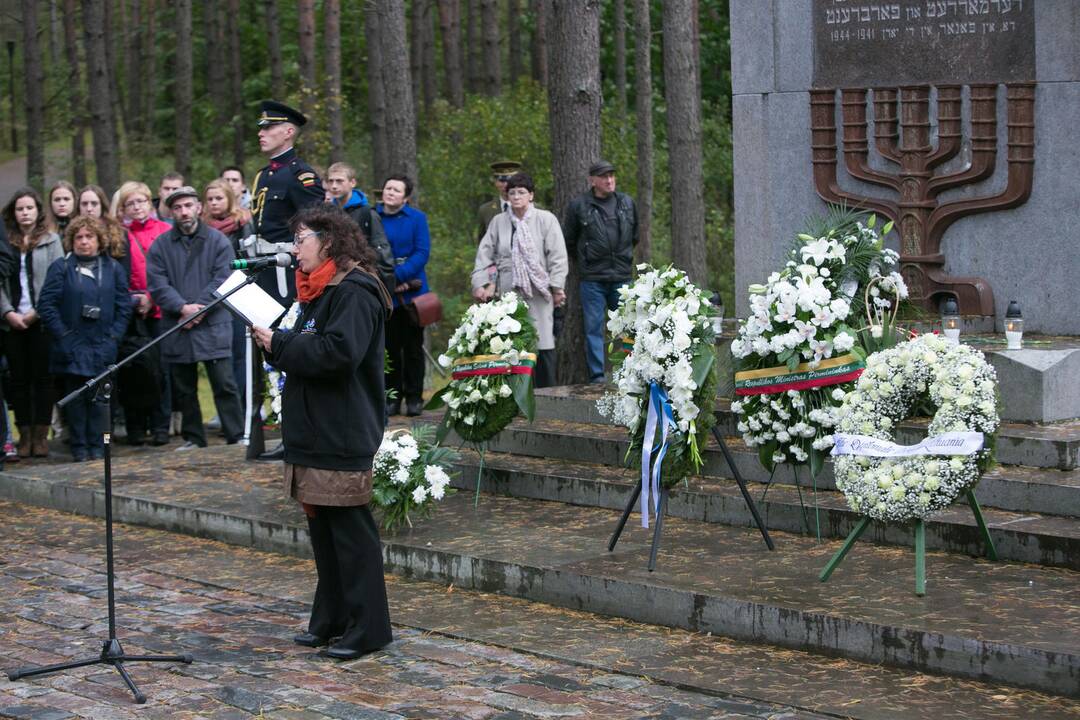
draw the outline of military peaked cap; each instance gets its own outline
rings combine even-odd
[[[306,125],[307,118],[299,111],[283,103],[270,100],[264,100],[260,106],[261,112],[257,124],[261,127],[286,122],[299,126]]]

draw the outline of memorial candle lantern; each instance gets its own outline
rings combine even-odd
[[[954,343],[959,343],[960,327],[960,318],[958,305],[955,299],[951,297],[944,302],[941,319],[944,337]]]
[[[1013,299],[1009,305],[1006,313],[1005,326],[1005,332],[1007,343],[1007,349],[1014,350],[1021,349],[1022,345],[1023,325],[1023,319],[1019,303]]]

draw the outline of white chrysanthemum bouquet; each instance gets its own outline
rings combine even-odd
[[[433,441],[434,432],[430,426],[417,426],[410,432],[402,429],[386,433],[373,461],[373,504],[381,511],[383,527],[389,531],[404,523],[412,528],[411,515],[426,517],[433,511],[435,503],[454,490],[449,485],[451,478],[447,471],[456,456],[451,450],[439,446]]]

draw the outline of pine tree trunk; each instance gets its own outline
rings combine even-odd
[[[140,99],[142,103],[142,136],[144,140],[155,136],[154,132],[157,90],[156,74],[157,64],[157,49],[151,39],[155,37],[157,21],[157,7],[156,0],[147,0],[145,8],[146,26],[146,39],[142,44],[142,60],[140,66]]]
[[[481,0],[481,17],[483,58],[482,69],[482,91],[490,96],[498,96],[502,90],[502,64],[500,56],[500,43],[497,0]]]
[[[600,158],[601,142],[600,110],[601,98],[599,43],[600,0],[585,0],[581,2],[566,3],[550,14],[547,30],[551,39],[549,63],[550,75],[548,89],[555,208],[562,213],[572,198],[585,190],[589,164]],[[567,300],[562,333],[557,342],[558,378],[560,384],[585,383],[589,378],[583,350],[584,338],[580,300],[578,294],[578,271],[576,253],[570,253],[570,270],[566,283]]]
[[[116,144],[109,90],[108,68],[105,51],[104,0],[82,0],[82,24],[84,35],[90,117],[97,178],[97,184],[101,185],[107,193],[113,192],[119,184],[120,168],[118,149]]]
[[[109,70],[109,88],[111,108],[114,118],[113,126],[114,132],[114,139],[119,149],[120,141],[119,132],[122,124],[126,134],[128,130],[128,120],[122,110],[123,106],[123,99],[119,81],[121,70],[117,56],[115,27],[112,4],[111,0],[106,0],[103,5],[104,9],[105,48],[106,60]],[[120,116],[118,121],[116,115]]]
[[[413,0],[410,6],[411,15],[408,19],[408,43],[409,61],[414,117],[419,118],[419,104],[421,100],[421,84],[422,24],[421,20],[423,0]]]
[[[616,106],[620,116],[625,117],[627,106],[626,43],[626,13],[625,0],[614,0],[613,26],[614,32],[615,96]]]
[[[63,13],[64,17],[63,26],[65,55],[69,69],[68,84],[72,133],[71,140],[73,181],[79,189],[87,184],[87,173],[84,136],[86,127],[85,104],[81,74],[78,45],[76,30],[79,22],[76,9],[76,0],[64,0]]]
[[[651,220],[654,180],[653,157],[652,75],[651,63],[652,33],[649,0],[633,0],[633,11],[635,36],[634,57],[636,129],[637,143],[637,186],[638,230],[639,240],[636,250],[637,262],[650,262],[652,257],[651,238]]]
[[[376,0],[379,17],[379,37],[382,53],[381,64],[385,102],[387,149],[387,168],[389,174],[403,173],[411,178],[415,189],[419,184],[417,172],[416,139],[406,34],[405,7],[397,0]]]
[[[57,0],[49,0],[49,21],[50,31],[49,40],[50,62],[54,65],[59,64],[59,55],[61,44],[61,28],[59,8]]]
[[[232,163],[240,167],[244,166],[247,130],[244,114],[243,81],[241,55],[240,20],[242,11],[240,0],[228,0],[226,27],[230,102],[230,113],[232,117],[233,136]]]
[[[382,71],[383,59],[382,48],[380,39],[381,27],[378,9],[374,2],[369,2],[365,10],[365,22],[364,27],[367,50],[367,60],[368,96],[367,111],[371,127],[373,185],[380,188],[388,172],[388,143],[386,119],[385,92]]]
[[[45,179],[44,135],[44,98],[43,94],[44,70],[38,38],[38,3],[34,0],[22,0],[23,62],[24,100],[27,129],[26,133],[27,155],[27,185],[43,190]]]
[[[438,98],[438,78],[436,64],[436,50],[433,11],[434,0],[423,0],[423,11],[421,15],[422,26],[421,37],[421,55],[422,89],[425,110],[430,110]]]
[[[455,107],[462,107],[464,103],[464,80],[462,75],[461,58],[461,37],[460,14],[461,7],[460,0],[438,0],[440,29],[442,40],[446,93],[451,105]]]
[[[672,204],[671,210],[672,262],[686,272],[694,283],[703,286],[707,279],[704,231],[705,217],[703,187],[701,113],[697,62],[694,50],[692,3],[687,0],[663,3],[663,66]]]
[[[297,5],[299,35],[298,42],[299,51],[298,64],[300,79],[300,110],[308,118],[308,124],[305,128],[308,138],[318,124],[315,116],[316,90],[315,10],[315,0],[298,0]]]
[[[177,44],[175,63],[176,133],[175,142],[176,170],[189,180],[191,174],[192,122],[193,90],[192,13],[192,0],[175,0]]]
[[[270,95],[275,96],[280,93],[284,92],[284,71],[282,57],[280,35],[280,19],[277,0],[265,0],[267,39],[271,80]]]
[[[548,82],[547,21],[550,14],[550,0],[532,0],[532,12],[534,16],[534,29],[531,39],[531,62],[533,79],[543,87],[547,88]]]
[[[226,10],[219,2],[204,6],[205,31],[207,40],[206,67],[207,86],[217,96],[226,91],[226,70],[225,21]],[[227,138],[223,132],[213,132],[210,139],[210,147],[215,167],[219,168],[223,165],[224,149]],[[223,129],[229,125],[229,102],[217,101],[213,105],[216,126]]]
[[[139,68],[142,55],[142,44],[144,37],[142,13],[142,2],[138,0],[130,0],[130,9],[129,13],[130,25],[126,28],[125,59],[126,68]],[[144,127],[142,115],[143,102],[140,96],[136,71],[132,71],[128,80],[127,108],[128,124],[130,135],[129,139],[140,140],[144,134]]]
[[[523,73],[521,27],[521,11],[520,0],[508,0],[508,7],[507,24],[509,52],[509,83],[514,86]]]
[[[326,104],[330,141],[330,162],[338,162],[345,160],[344,134],[342,112],[340,19],[341,13],[340,0],[324,0],[324,71],[326,78]]]
[[[466,41],[464,46],[467,89],[469,93],[474,94],[480,92],[480,36],[480,0],[465,0],[467,5],[466,34]]]

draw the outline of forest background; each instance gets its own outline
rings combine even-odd
[[[429,282],[443,297],[449,321],[430,338],[437,349],[466,305],[477,234],[476,207],[494,195],[489,163],[501,159],[520,160],[537,183],[537,203],[560,214],[569,198],[586,189],[586,167],[600,155],[617,165],[618,190],[636,197],[645,227],[638,259],[677,265],[734,308],[730,48],[727,0],[263,0],[0,0],[0,84],[0,160],[26,155],[28,183],[43,191],[56,179],[100,183],[109,193],[123,181],[136,178],[155,188],[163,172],[178,170],[200,189],[227,164],[241,165],[249,182],[266,160],[258,153],[255,121],[260,100],[273,98],[298,106],[310,117],[298,150],[321,171],[338,159],[357,167],[360,187],[370,196],[386,174],[404,171],[419,179],[414,204],[428,214],[432,237]],[[572,291],[559,356],[561,382],[577,381],[583,372],[579,312]]]

